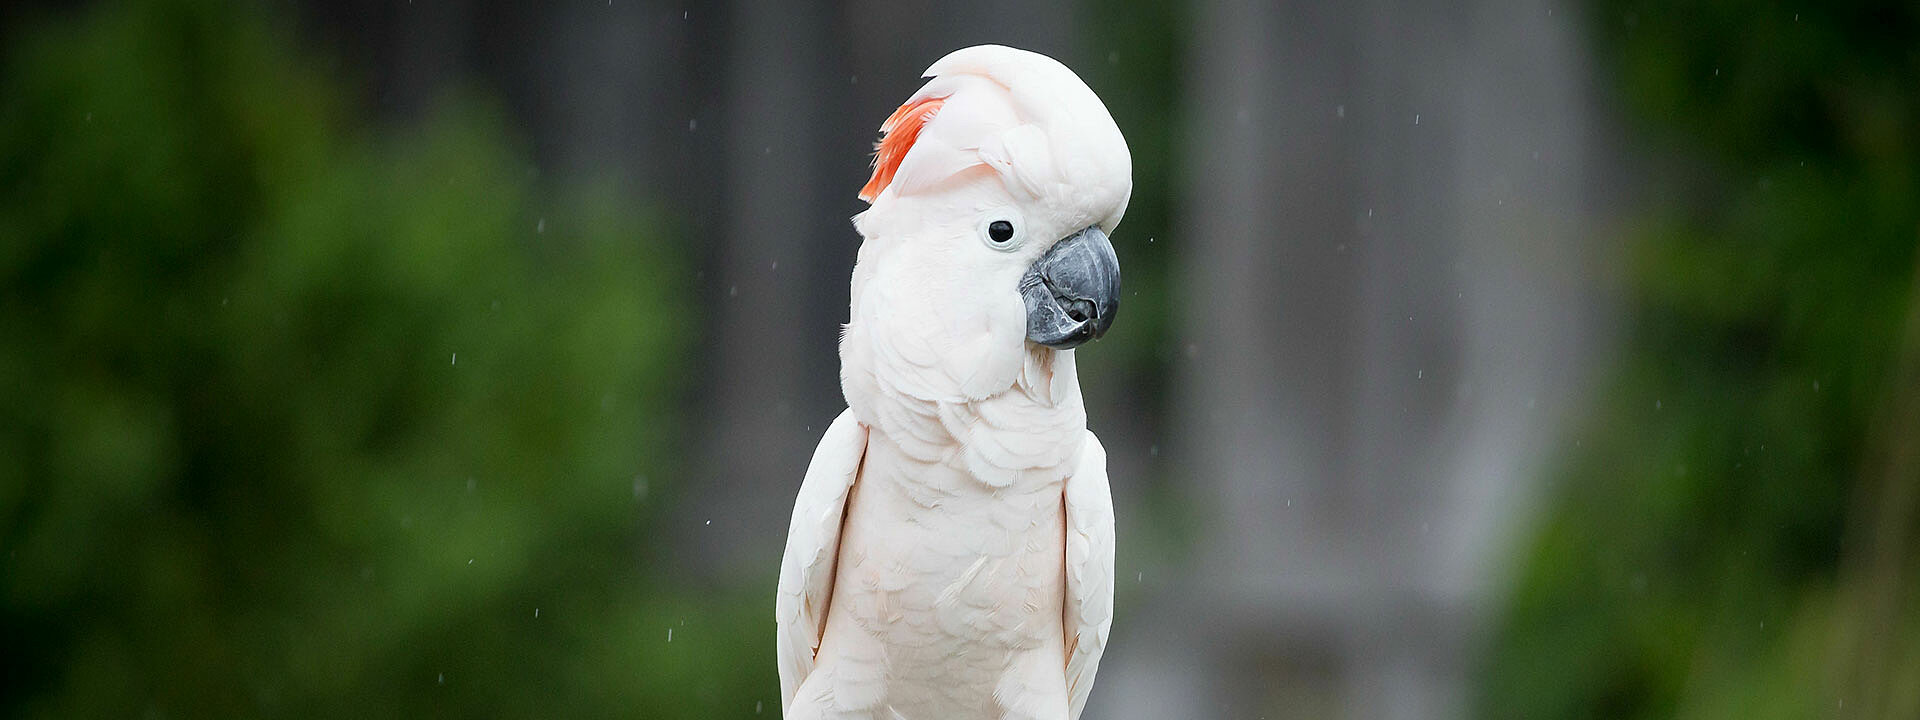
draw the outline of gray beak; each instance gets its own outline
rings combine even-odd
[[[1102,336],[1111,325],[1117,312],[1120,294],[1120,272],[1117,256],[1106,234],[1097,227],[1089,227],[1057,243],[1025,273],[1019,285],[1027,315],[1027,340],[1056,349],[1071,349]]]

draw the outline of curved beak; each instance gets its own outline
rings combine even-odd
[[[1097,227],[1089,227],[1057,243],[1028,269],[1021,281],[1020,290],[1026,307],[1028,340],[1055,349],[1071,349],[1102,336],[1112,324],[1118,308],[1120,293],[1120,273],[1117,256],[1106,234]]]

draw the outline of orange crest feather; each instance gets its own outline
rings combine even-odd
[[[871,204],[893,180],[902,162],[923,128],[935,115],[945,101],[944,97],[910,101],[897,109],[881,126],[882,139],[876,145],[873,163],[873,174],[857,197]]]

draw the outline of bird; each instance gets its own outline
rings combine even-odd
[[[871,177],[857,195],[869,205],[852,220],[862,240],[851,275],[850,311],[839,345],[841,387],[848,407],[824,431],[796,495],[776,590],[776,640],[783,716],[791,720],[1078,720],[1087,702],[1113,622],[1115,523],[1103,446],[1087,427],[1074,350],[1108,332],[1120,304],[1120,267],[1110,236],[1124,215],[1132,190],[1131,158],[1124,137],[1104,103],[1071,69],[1047,55],[993,44],[958,49],[933,63],[921,77],[929,79],[881,124]]]

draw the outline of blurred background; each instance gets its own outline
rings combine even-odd
[[[814,442],[841,407],[835,344],[858,238],[849,225],[878,125],[948,50],[995,41],[1060,57],[1104,98],[1133,148],[1136,194],[1114,240],[1127,273],[1126,311],[1107,339],[1079,352],[1091,426],[1107,444],[1119,517],[1119,615],[1088,718],[1920,718],[1920,9],[1912,4],[1608,0],[1236,2],[654,2],[31,0],[0,12],[0,715],[23,717],[777,717],[771,595],[789,507]]]

